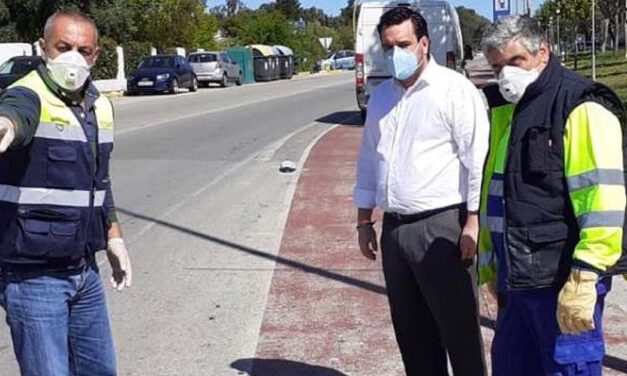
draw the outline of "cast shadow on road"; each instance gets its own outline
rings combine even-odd
[[[266,252],[248,247],[240,244],[206,234],[179,225],[122,208],[117,207],[116,211],[140,220],[154,223],[163,227],[183,233],[201,239],[261,258],[274,261],[278,264],[292,268],[307,273],[313,274],[372,292],[379,294],[386,294],[385,287],[340,274],[335,272],[312,266],[280,256],[275,256]],[[610,355],[606,355],[603,362],[605,367],[618,371],[627,373],[627,360],[615,357]],[[301,376],[309,375],[316,376],[340,376],[343,374],[333,371],[337,373],[306,374],[302,373],[283,373],[277,374],[263,373],[255,374],[254,376],[296,375]],[[493,330],[496,324],[493,320],[482,316],[480,320],[482,326]],[[269,360],[258,360],[267,362]]]
[[[617,371],[622,372],[627,374],[627,360],[626,360],[609,355],[606,355],[604,359],[603,364],[606,368],[609,368]]]
[[[334,369],[321,366],[316,366],[294,361],[278,359],[263,359],[255,358],[253,359],[241,359],[232,363],[231,367],[237,370],[245,372],[250,376],[349,376]]]
[[[319,123],[333,124],[333,125],[337,124],[350,127],[362,127],[363,123],[361,119],[360,111],[341,111],[326,115],[315,120]]]
[[[121,208],[116,208],[116,211],[137,219],[157,224],[157,225],[189,235],[245,253],[258,257],[276,262],[278,264],[308,273],[315,274],[319,276],[340,282],[379,294],[386,294],[385,287],[381,286],[320,268],[311,266],[294,260],[279,256],[275,256],[266,252],[248,247],[223,239],[199,232],[195,230],[172,223]]]

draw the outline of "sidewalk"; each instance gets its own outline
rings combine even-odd
[[[361,255],[356,245],[355,214],[352,199],[355,167],[362,127],[340,126],[331,131],[314,146],[302,172],[293,200],[279,255],[283,261],[275,270],[263,320],[252,375],[259,376],[390,376],[403,375],[402,366],[392,331],[380,262],[370,262]],[[615,282],[615,292],[607,304],[606,326],[608,353],[606,375],[623,375],[627,373],[627,315],[625,311],[625,292],[627,285],[623,280]],[[488,310],[495,313],[495,306],[481,303],[486,346],[489,350],[492,335]]]

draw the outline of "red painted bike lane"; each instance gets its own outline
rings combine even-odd
[[[314,146],[303,168],[293,199],[279,254],[280,261],[275,270],[260,333],[252,375],[257,376],[393,376],[404,374],[390,319],[380,261],[372,262],[364,258],[358,250],[355,225],[355,209],[351,198],[362,127],[339,126],[328,133]],[[611,303],[607,313],[605,330],[608,344],[605,375],[622,375],[627,366],[625,350],[626,323],[625,316],[619,318],[618,312]],[[486,352],[489,363],[490,346],[493,334],[490,321],[496,313],[495,301],[480,297],[480,303]]]
[[[292,203],[280,250],[279,257],[290,261],[286,267],[284,262],[275,270],[261,330],[253,372],[254,376],[358,375],[362,376],[401,375],[402,369],[391,326],[380,263],[366,260],[359,252],[356,241],[355,212],[352,200],[352,192],[361,127],[339,126],[323,137],[313,148],[304,166]]]

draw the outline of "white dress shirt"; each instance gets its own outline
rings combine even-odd
[[[383,82],[374,91],[368,103],[368,113],[363,133],[358,163],[354,202],[358,208],[371,209],[378,205],[384,211],[402,214],[414,214],[465,202],[469,211],[478,211],[483,168],[489,144],[489,123],[484,103],[478,91],[470,81],[457,72],[439,65],[431,58],[420,77],[412,87],[405,89],[394,78]]]

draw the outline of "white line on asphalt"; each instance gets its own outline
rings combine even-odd
[[[333,87],[345,85],[348,82],[341,82],[319,87],[313,89],[301,90],[267,98],[244,102],[228,106],[190,114],[182,115],[172,118],[158,121],[152,123],[148,123],[128,129],[116,131],[116,136],[123,135],[164,125],[168,123],[208,115],[214,113],[225,111],[275,100],[306,93],[317,90],[332,88]]]
[[[180,209],[188,203],[192,199],[205,192],[247,164],[261,156],[271,155],[275,153],[291,138],[295,135],[319,124],[318,122],[313,122],[292,132],[286,136],[264,148],[258,152],[253,153],[244,160],[231,167],[190,196],[183,198],[175,205],[163,213],[158,217],[164,219]],[[350,120],[357,115],[353,115],[347,116],[337,123],[322,132],[306,147],[301,156],[298,163],[298,171],[301,171],[312,149],[319,141],[323,137],[341,124]],[[158,223],[154,222],[150,222],[145,225],[137,234],[130,238],[126,238],[128,245],[139,239],[154,227]],[[289,204],[293,197],[296,187],[296,183],[286,191],[285,198],[285,203]],[[107,260],[104,255],[100,255],[100,259],[97,263],[99,267],[103,266]],[[352,109],[348,107],[346,110]]]

